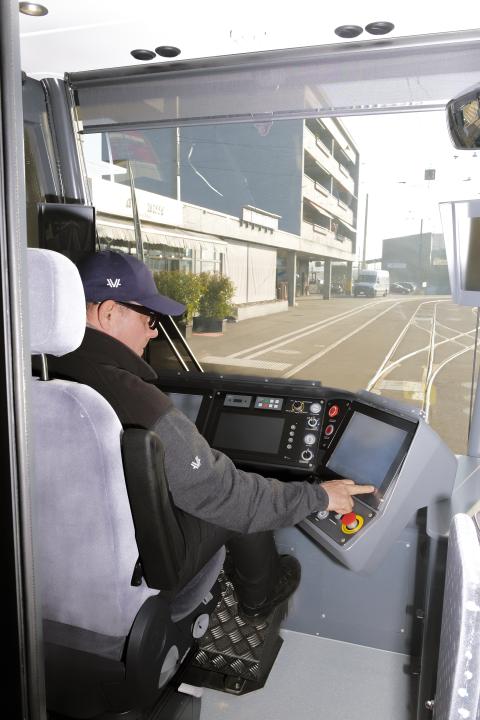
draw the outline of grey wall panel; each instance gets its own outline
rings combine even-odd
[[[355,573],[345,568],[296,528],[283,529],[276,532],[276,539],[280,552],[287,552],[296,556],[302,564],[302,578],[300,586],[293,598],[289,614],[283,626],[292,630],[395,652],[408,653],[412,642],[414,614],[412,610],[415,604],[417,552],[422,539],[416,526],[412,523],[402,533],[381,564],[373,573],[363,575]]]

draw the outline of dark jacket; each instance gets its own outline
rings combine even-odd
[[[244,532],[253,532],[294,525],[312,512],[325,509],[329,498],[321,485],[298,481],[286,483],[237,469],[229,458],[220,452],[211,448],[191,421],[172,404],[168,397],[152,384],[157,377],[153,369],[123,343],[95,329],[87,328],[82,344],[76,351],[62,357],[49,357],[48,366],[53,376],[77,381],[90,386],[104,396],[114,409],[124,427],[135,426],[153,430],[160,436],[165,452],[165,470],[172,496],[177,507],[195,516],[228,529]]]

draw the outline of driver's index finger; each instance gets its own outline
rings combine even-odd
[[[354,485],[354,487],[349,489],[351,493],[356,495],[359,494],[365,494],[372,493],[376,490],[375,486],[371,485]]]

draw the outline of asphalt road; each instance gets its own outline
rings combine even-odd
[[[296,307],[284,312],[234,323],[226,323],[223,335],[213,336],[187,334],[187,339],[205,371],[322,381],[322,385],[356,391],[364,388],[400,401],[413,403],[424,411],[429,422],[456,453],[465,453],[468,427],[476,319],[476,309],[456,306],[445,296],[390,296],[386,298],[334,298],[328,301],[315,296],[299,299]]]

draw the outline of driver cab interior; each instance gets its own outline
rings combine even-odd
[[[470,52],[477,62],[480,39],[460,36],[458,42],[420,38],[341,48],[328,46],[154,66],[71,72],[61,79],[23,77],[28,206],[28,348],[37,369],[28,386],[37,591],[31,593],[39,664],[40,709],[53,719],[210,720],[263,716],[390,718],[394,720],[474,718],[479,711],[480,615],[478,459],[480,455],[480,401],[472,402],[468,453],[455,452],[422,407],[401,400],[425,388],[445,360],[425,346],[424,333],[437,324],[437,316],[408,315],[410,303],[446,305],[447,298],[409,293],[391,298],[387,290],[398,267],[377,271],[382,292],[356,291],[352,272],[341,277],[343,258],[354,258],[360,200],[357,158],[333,114],[350,116],[364,108],[378,116],[397,107],[397,91],[423,110],[431,92],[409,78],[437,78],[439,55],[464,77],[473,74],[461,58]],[[89,386],[54,378],[45,355],[63,356],[78,347],[85,331],[85,296],[75,264],[106,246],[143,258],[162,278],[234,274],[245,295],[256,293],[258,336],[247,337],[253,303],[237,301],[237,314],[218,332],[193,337],[190,307],[179,326],[166,315],[151,358],[158,387],[193,423],[215,452],[224,454],[241,470],[292,483],[347,478],[376,490],[353,498],[352,513],[314,512],[294,526],[274,531],[279,551],[299,559],[303,576],[288,609],[250,624],[241,618],[234,587],[229,581],[224,547],[195,576],[183,577],[187,547],[174,512],[161,438],[151,431],[123,427],[110,405]],[[324,383],[308,369],[293,375],[297,345],[288,345],[298,322],[310,354],[319,359],[396,307],[406,324],[421,336],[420,346],[389,366],[390,348],[381,351],[380,384],[365,382],[360,390]],[[441,208],[452,303],[478,309],[480,302],[478,275],[480,200],[444,202]],[[445,104],[454,147],[477,149],[480,135],[479,89],[469,89]],[[266,187],[283,176],[296,179],[306,194],[296,211],[285,198],[285,218],[299,215],[299,232],[294,241]],[[323,287],[347,288],[333,298],[300,296],[293,279],[317,264],[321,242]],[[397,383],[392,371],[411,356],[426,357],[422,380]],[[262,146],[264,173],[248,173],[240,161],[258,153],[259,137],[275,149],[273,161]],[[304,145],[294,167],[282,141],[301,124]],[[101,149],[95,177],[85,174],[87,137]],[[227,173],[243,204],[235,217],[222,193]],[[473,339],[470,326],[455,333],[443,318],[441,343]],[[352,322],[339,340],[313,336],[345,321]],[[432,240],[429,250],[433,274],[446,270]],[[347,369],[357,362],[354,349],[336,363]],[[451,98],[458,79],[452,69],[445,82]],[[157,127],[157,139],[147,143],[141,132]],[[263,317],[261,311],[273,304],[285,312]],[[415,264],[427,234],[421,224]],[[265,360],[261,353],[271,336],[272,356]],[[224,352],[219,335],[236,338]],[[93,201],[95,187],[101,189],[102,207]],[[368,231],[368,192],[362,220]],[[234,170],[224,169],[224,158],[234,159]],[[311,306],[316,315],[307,321],[302,315]],[[162,157],[160,176],[151,158]],[[228,245],[225,225],[235,226]],[[238,148],[229,132],[239,128]],[[165,196],[149,192],[151,187],[165,189]],[[244,142],[251,130],[254,151]],[[385,82],[384,67],[397,83]],[[332,247],[341,261],[329,262]],[[206,295],[207,284],[193,289]]]

